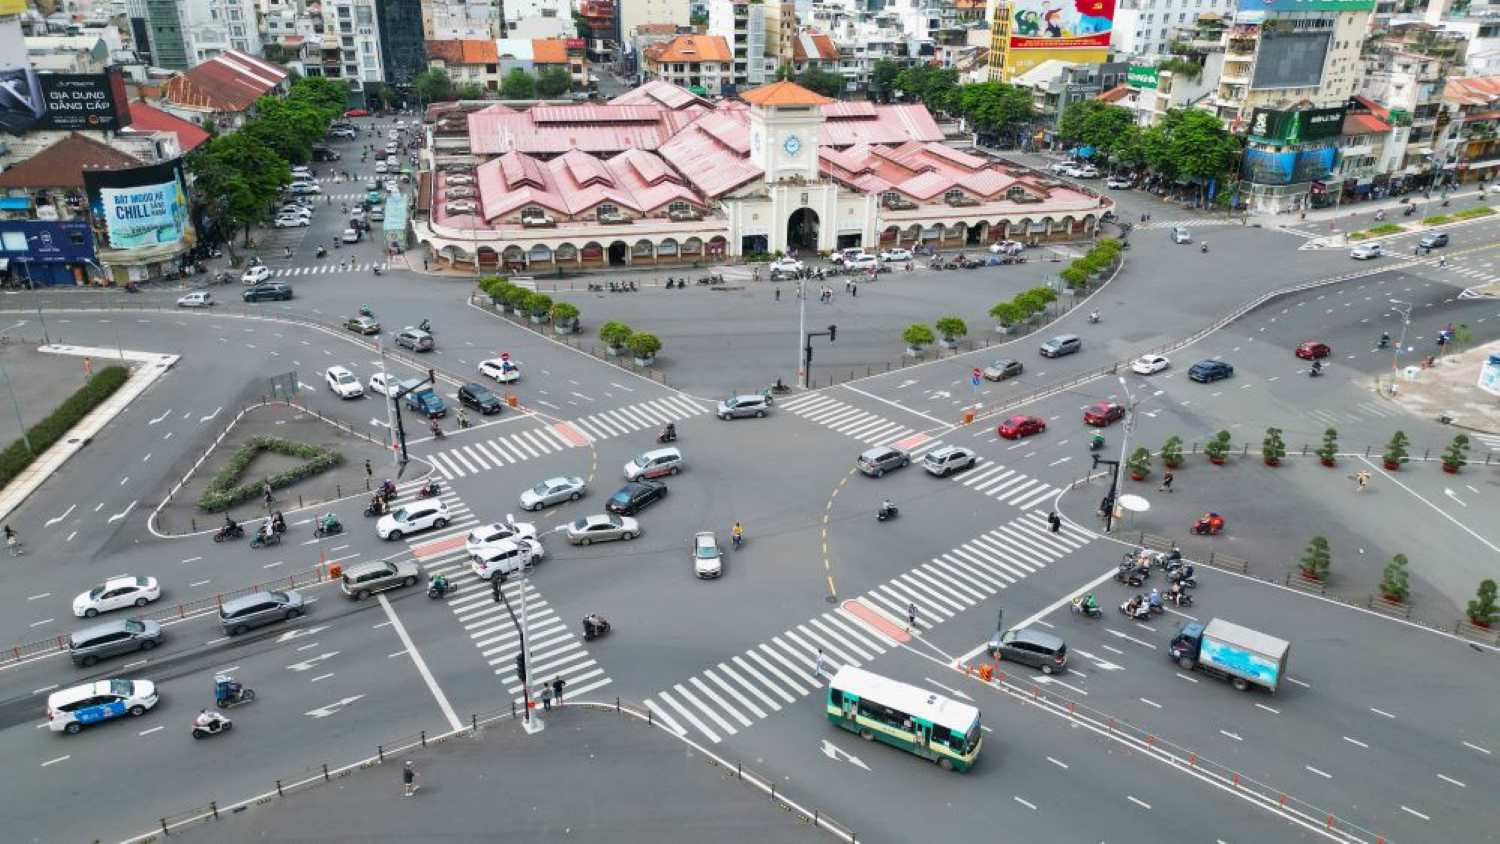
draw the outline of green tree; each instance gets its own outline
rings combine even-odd
[[[1450,471],[1455,471],[1465,465],[1467,453],[1470,446],[1469,439],[1466,434],[1457,434],[1441,456],[1441,462],[1445,467],[1449,467]]]
[[[1263,442],[1262,455],[1264,461],[1267,465],[1276,466],[1285,455],[1286,451],[1281,429],[1273,427],[1268,427]]]
[[[482,84],[472,82],[464,82],[458,85],[455,90],[455,95],[457,99],[464,100],[477,100],[484,99],[486,94],[486,90]]]
[[[310,161],[312,145],[322,139],[332,118],[329,110],[306,100],[265,96],[256,100],[254,117],[246,122],[235,134],[247,136],[289,162],[299,164]]]
[[[500,90],[501,99],[510,100],[526,100],[533,99],[536,93],[535,78],[524,70],[520,68],[514,68],[503,79]]]
[[[1150,450],[1144,447],[1138,447],[1127,460],[1127,468],[1133,479],[1143,479],[1150,474]]]
[[[773,81],[788,81],[794,78],[795,74],[792,65],[788,62],[783,62],[777,67]]]
[[[532,292],[523,300],[523,306],[527,313],[534,317],[544,317],[549,314],[553,306],[553,300],[545,294],[538,292]]]
[[[845,86],[845,80],[843,75],[814,66],[810,66],[797,77],[797,83],[808,89],[827,97],[836,98],[843,93]]]
[[[1383,456],[1384,463],[1389,468],[1397,468],[1407,460],[1409,440],[1403,431],[1398,430],[1393,435],[1387,446]]]
[[[917,323],[911,325],[903,332],[902,339],[911,348],[920,349],[934,342],[935,337],[931,329],[924,324]]]
[[[1154,171],[1165,178],[1195,180],[1198,184],[1201,201],[1209,181],[1223,179],[1231,174],[1240,154],[1240,141],[1226,130],[1214,114],[1195,109],[1169,111],[1160,123],[1139,134],[1139,157]]]
[[[909,101],[920,99],[926,88],[926,84],[931,68],[924,64],[916,64],[902,69],[898,74],[896,80],[896,87],[901,93],[901,98]]]
[[[627,340],[626,344],[633,356],[637,358],[649,358],[655,355],[662,347],[660,340],[653,334],[642,332],[634,332]]]
[[[934,68],[926,75],[920,99],[931,111],[949,113],[957,110],[956,100],[959,87],[957,70],[953,68]]]
[[[578,319],[580,313],[578,308],[573,304],[565,302],[560,302],[552,306],[550,317],[555,324],[563,325],[574,322]]]
[[[1163,444],[1160,454],[1163,464],[1169,469],[1174,469],[1182,463],[1183,454],[1182,449],[1182,438],[1176,435],[1172,435]]]
[[[454,98],[454,84],[446,71],[440,68],[429,68],[418,75],[413,81],[413,86],[422,100],[428,102],[448,101]]]
[[[1322,536],[1315,536],[1298,562],[1300,571],[1307,577],[1321,582],[1326,579],[1331,565],[1331,553],[1328,540]]]
[[[600,340],[609,346],[617,348],[624,346],[634,332],[626,325],[617,321],[608,321],[601,326],[598,333]]]
[[[1336,459],[1337,451],[1337,433],[1336,429],[1330,427],[1325,430],[1322,443],[1316,452],[1321,461],[1326,465],[1333,465]]]
[[[1489,628],[1495,623],[1500,614],[1497,610],[1496,600],[1497,592],[1497,583],[1491,579],[1485,579],[1480,584],[1476,594],[1476,599],[1469,601],[1466,610],[1466,614],[1473,625]]]
[[[1027,314],[1021,307],[1012,301],[999,302],[990,309],[989,314],[1002,328],[1018,324],[1026,318]]]
[[[938,319],[935,324],[938,333],[947,342],[954,342],[963,337],[967,334],[966,322],[956,315],[950,315]]]
[[[320,108],[327,110],[330,123],[346,109],[350,98],[350,89],[347,81],[318,77],[297,77],[288,89],[288,100],[299,100]]]
[[[1075,261],[1059,273],[1061,280],[1073,289],[1085,287],[1089,281],[1090,273],[1088,269],[1079,265],[1080,261]]]
[[[955,94],[953,106],[980,130],[1002,135],[1013,135],[1035,120],[1035,113],[1031,94],[1016,86],[999,82],[985,82],[961,86]]]
[[[1204,451],[1211,461],[1220,462],[1226,458],[1230,447],[1231,433],[1222,429],[1210,440],[1204,445]]]
[[[901,71],[901,65],[890,59],[883,58],[876,61],[872,67],[870,74],[870,89],[873,99],[883,102],[889,102],[897,86],[897,80]]]
[[[1384,569],[1380,586],[1380,591],[1387,599],[1398,602],[1405,602],[1409,596],[1408,559],[1405,555],[1397,553]]]
[[[280,188],[291,181],[289,165],[285,159],[244,131],[215,137],[194,151],[187,159],[187,168],[194,178],[193,193],[204,206],[209,217],[217,221],[228,232],[243,228],[247,244],[250,226],[265,218],[278,196]]]
[[[566,68],[558,66],[546,67],[538,76],[536,83],[536,92],[539,97],[546,98],[555,98],[567,93],[570,89],[572,84],[572,77]]]

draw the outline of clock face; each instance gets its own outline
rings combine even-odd
[[[790,155],[796,156],[801,147],[801,142],[796,135],[788,135],[784,143],[784,150]]]

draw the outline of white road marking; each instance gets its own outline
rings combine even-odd
[[[1150,810],[1151,806],[1147,803],[1138,799],[1130,795],[1126,795],[1129,801],[1138,805],[1145,809]]]
[[[138,502],[133,500],[125,509],[125,510],[108,518],[108,523],[113,523],[119,520],[124,519],[137,503]]]
[[[414,664],[430,690],[450,725],[455,731],[461,728],[462,724],[407,632],[395,614],[387,598],[382,594],[377,597],[403,644],[408,651]]]
[[[1376,708],[1374,707],[1369,707],[1369,710],[1379,715],[1392,719],[1394,719],[1396,716],[1392,714]]]
[[[1273,708],[1259,703],[1255,703],[1257,707],[1269,712],[1272,714],[1280,714],[1279,710]]]
[[[200,423],[209,421],[215,418],[222,410],[222,406],[217,408],[210,414],[200,418]],[[307,389],[311,389],[309,386]]]
[[[1491,751],[1485,748],[1463,740],[1462,744],[1469,748],[1487,755],[1491,755]]]
[[[1141,697],[1138,699],[1145,703],[1154,708],[1160,709],[1163,707],[1158,703],[1143,697]]]
[[[1347,736],[1343,736],[1343,740],[1347,742],[1355,745],[1361,748],[1368,749],[1368,744],[1365,743]]]
[[[1236,741],[1243,741],[1242,737],[1236,734],[1220,729],[1219,732],[1223,735]]]
[[[70,506],[62,515],[48,520],[43,525],[49,527],[52,525],[63,520],[76,508],[76,504]]]
[[[1038,807],[1036,805],[1018,796],[1013,796],[1013,799],[1017,802],[1035,811]]]
[[[47,591],[46,593],[42,593],[28,597],[28,601],[41,599],[48,597],[53,593]]]
[[[138,735],[143,736],[163,730],[165,727],[160,725],[158,726],[139,731]]]
[[[1457,786],[1461,788],[1467,788],[1466,784],[1460,781],[1439,773],[1440,774],[1435,774],[1438,778]]]
[[[1311,766],[1305,765],[1305,769],[1326,779],[1332,779],[1332,775]]]
[[[1289,676],[1285,677],[1287,681],[1306,688],[1310,688],[1310,684],[1307,683]]]
[[[1176,672],[1176,676],[1182,679],[1196,684],[1198,682],[1198,678],[1191,677],[1180,672]]]
[[[193,557],[187,558],[181,561],[184,564],[198,561],[204,558],[201,556],[195,556]]]
[[[58,688],[58,684],[53,684],[32,691],[33,695],[44,693]]]
[[[1427,815],[1403,805],[1399,807],[1404,811],[1425,821],[1429,821],[1432,819]]]
[[[1045,758],[1050,762],[1059,767],[1066,770],[1070,767],[1066,764],[1052,757],[1048,756]]]
[[[163,412],[161,416],[154,418],[148,421],[148,425],[154,425],[164,420],[169,415],[172,413],[172,409]]]
[[[311,678],[309,682],[314,683],[327,678],[334,676],[334,673],[331,672],[326,674],[320,675],[316,677]]]
[[[53,622],[56,618],[48,618],[43,620],[31,623],[29,626],[33,628]]]
[[[47,767],[67,760],[71,758],[71,755],[63,755],[65,756],[58,757],[45,762],[41,763],[41,767]]]

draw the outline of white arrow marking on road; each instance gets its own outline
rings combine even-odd
[[[930,678],[924,678],[928,682],[933,685],[943,689],[965,700],[974,700],[969,695],[958,689],[944,685],[935,681]]]
[[[45,522],[45,526],[50,526],[65,519],[76,507],[76,504],[71,506],[60,516],[50,519]]]
[[[1467,507],[1466,503],[1461,500],[1451,488],[1444,488],[1444,494],[1451,499],[1462,506]]]
[[[1123,666],[1115,664],[1103,658],[1079,649],[1075,649],[1075,652],[1088,659],[1094,662],[1099,669],[1108,671],[1117,670],[1123,670]]]
[[[1054,461],[1049,464],[1049,466],[1056,466],[1062,463],[1068,462],[1072,459],[1071,456],[1067,456]]]
[[[902,389],[918,383],[918,379],[907,379],[896,386],[896,389]]]
[[[838,760],[841,756],[851,763],[867,771],[871,769],[857,757],[835,746],[831,741],[824,739],[822,742],[822,752],[830,759]]]
[[[305,712],[304,714],[315,718],[325,718],[335,714],[343,708],[363,698],[365,695],[361,694],[343,698],[340,700],[325,706]]]
[[[209,421],[215,418],[222,410],[222,406],[217,408],[211,414],[204,416],[200,418],[200,423]]]
[[[126,508],[125,510],[117,514],[113,515],[108,519],[108,523],[112,523],[125,518],[130,511],[136,505],[137,501],[132,501]]]
[[[372,417],[369,422],[372,426],[385,427],[389,427],[389,423]]]
[[[616,382],[610,382],[611,386],[615,387],[621,390],[628,392],[633,392],[633,389],[620,384]]]
[[[162,421],[173,412],[171,408],[160,416],[148,421],[148,425],[154,425]]]
[[[932,391],[928,397],[929,400],[946,399],[951,398],[951,393],[947,391]]]
[[[1155,650],[1155,645],[1146,642],[1135,638],[1121,632],[1111,629],[1106,628],[1106,632],[1118,638],[1128,640],[1148,648]]]
[[[290,670],[302,672],[311,669],[321,662],[334,657],[341,653],[338,651],[333,651],[309,659],[302,662],[291,664],[286,667]]]
[[[329,626],[313,626],[315,627],[301,628],[284,633],[279,636],[275,642],[282,643],[298,638],[314,635],[324,630],[329,629]]]

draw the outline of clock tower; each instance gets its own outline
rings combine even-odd
[[[819,178],[818,141],[823,121],[822,107],[833,101],[792,82],[782,81],[752,89],[740,95],[750,106],[751,159],[764,171],[766,183],[773,184],[797,177],[810,184]]]

